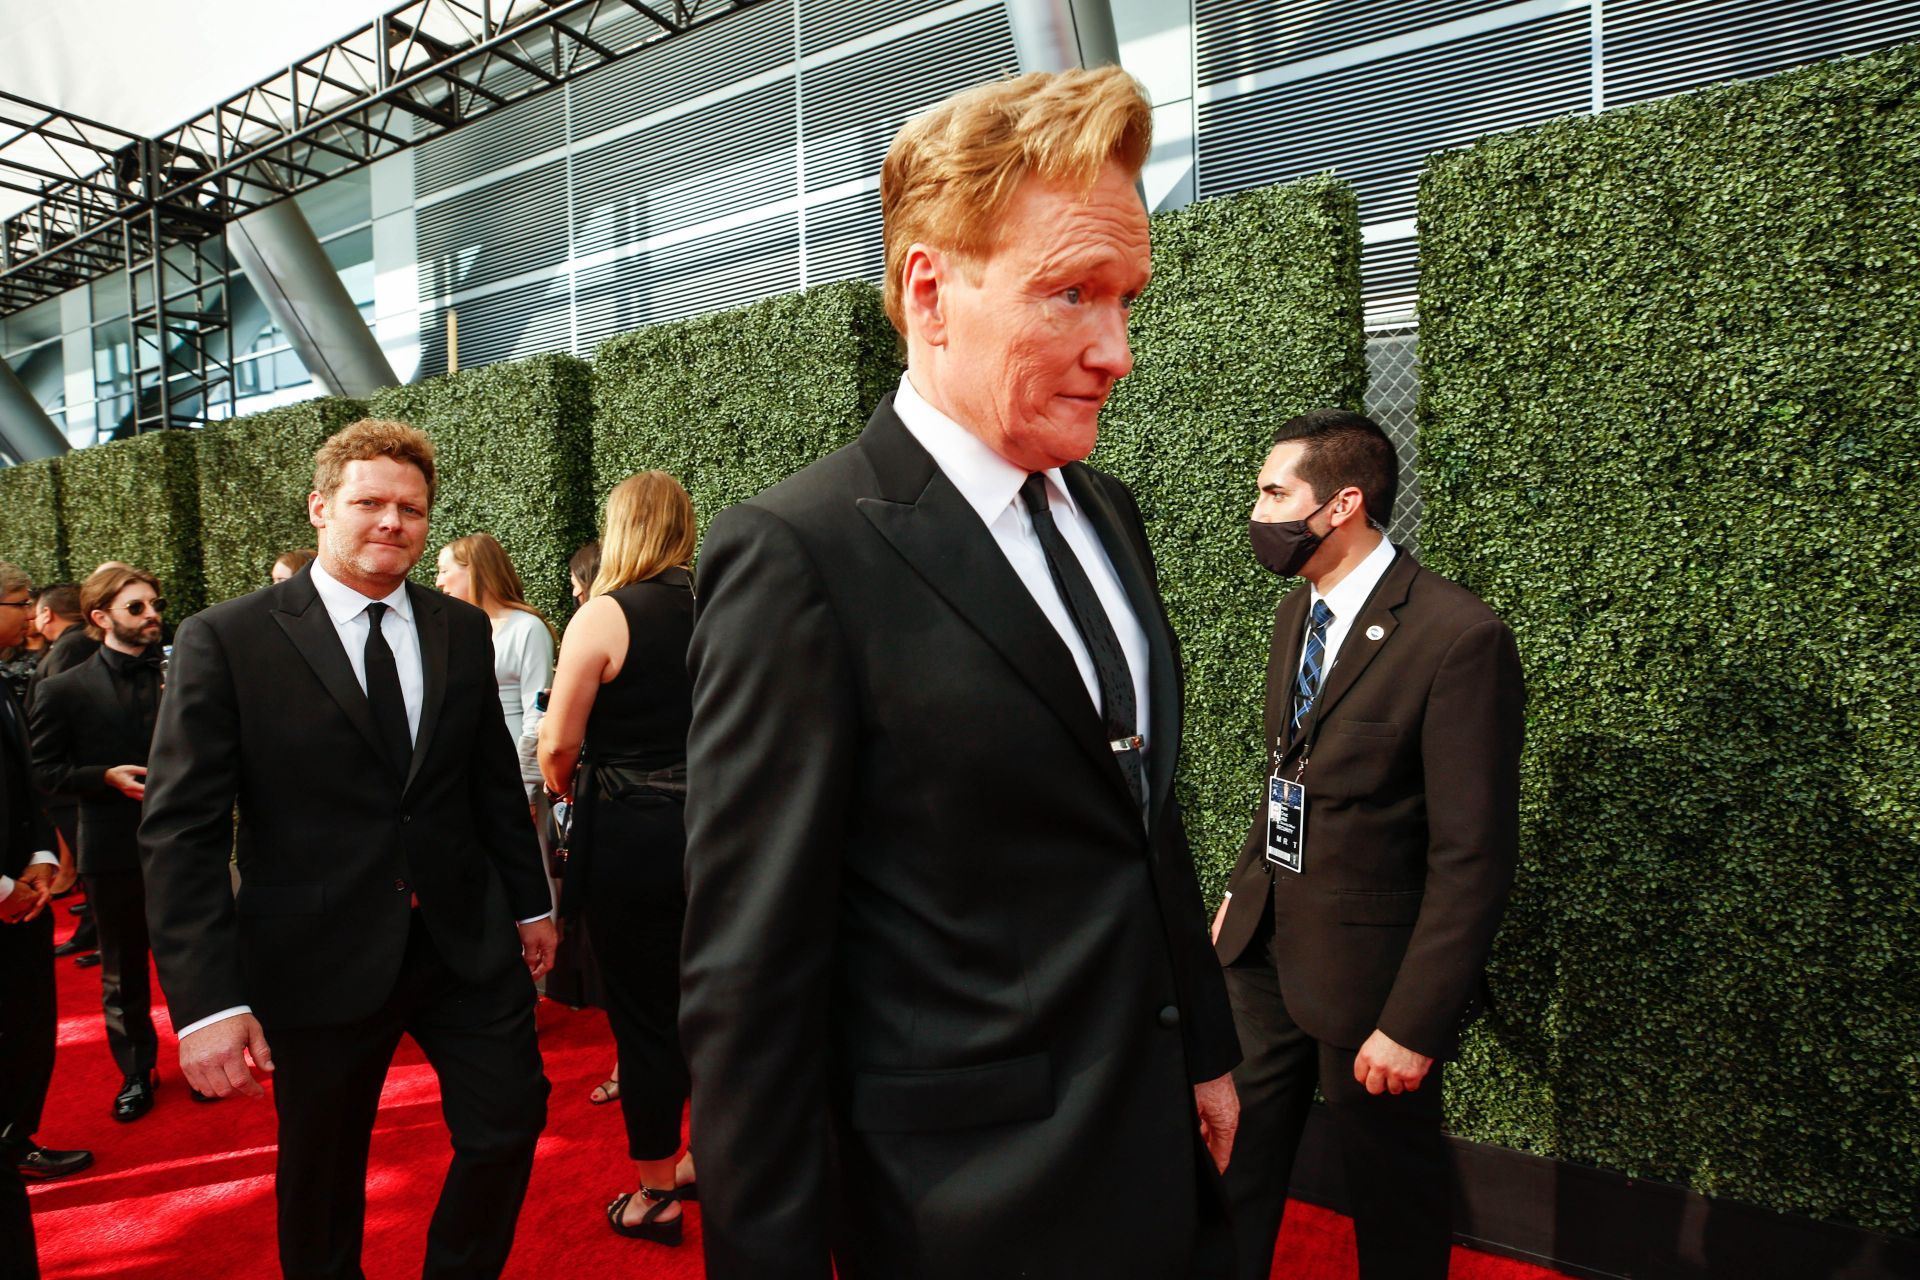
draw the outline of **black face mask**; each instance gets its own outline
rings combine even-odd
[[[1263,566],[1275,574],[1285,577],[1296,576],[1323,542],[1326,536],[1312,531],[1308,521],[1333,501],[1330,497],[1304,519],[1268,523],[1249,519],[1250,536],[1255,556]]]

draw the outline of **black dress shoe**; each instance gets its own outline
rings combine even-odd
[[[93,1152],[84,1150],[51,1150],[32,1144],[17,1152],[17,1168],[23,1177],[39,1179],[52,1179],[79,1172],[94,1164]]]
[[[90,902],[83,900],[82,901],[70,904],[67,909],[70,914],[83,917],[91,914]]]
[[[97,949],[87,944],[76,935],[67,941],[56,946],[53,950],[54,957],[66,957]]]
[[[149,1112],[154,1104],[154,1091],[157,1087],[157,1076],[151,1072],[126,1075],[121,1090],[114,1100],[113,1116],[116,1121],[131,1122],[139,1119]]]
[[[75,957],[74,963],[77,968],[90,968],[99,966],[102,962],[100,954],[95,950]]]

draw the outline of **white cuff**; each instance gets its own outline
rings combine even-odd
[[[12,877],[0,874],[0,900],[10,897],[14,890],[16,882]]]
[[[182,1040],[197,1031],[218,1022],[237,1016],[251,1013],[250,1007],[242,1005],[233,1007],[201,1019],[183,1028],[176,1029],[176,1040]]]
[[[30,858],[29,865],[59,865],[59,857],[54,853],[47,850],[38,850]]]
[[[517,924],[523,926],[552,918],[553,912],[551,911],[522,920],[517,921]]]

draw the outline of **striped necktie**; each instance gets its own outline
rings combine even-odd
[[[1310,627],[1306,641],[1302,662],[1296,676],[1293,693],[1294,708],[1289,727],[1289,741],[1297,738],[1300,727],[1310,713],[1324,677],[1326,631],[1334,615],[1323,599],[1313,604]]]

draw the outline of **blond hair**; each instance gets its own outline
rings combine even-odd
[[[328,439],[315,454],[314,490],[324,498],[331,498],[342,482],[346,464],[383,457],[414,465],[421,471],[427,484],[429,505],[433,501],[436,491],[434,447],[426,434],[406,423],[394,420],[362,419],[350,424]]]
[[[614,487],[607,499],[601,546],[600,566],[589,593],[591,598],[652,577],[669,568],[690,566],[695,547],[695,518],[691,499],[676,478],[662,470],[637,473]]]
[[[490,600],[512,610],[530,613],[544,623],[557,648],[559,637],[552,624],[541,612],[526,602],[523,584],[506,551],[490,533],[480,532],[455,539],[445,547],[455,562],[468,570],[475,603],[484,609]]]
[[[1137,178],[1151,149],[1152,109],[1138,81],[1116,66],[1033,73],[977,86],[954,95],[901,127],[882,165],[881,192],[885,254],[885,308],[896,329],[905,334],[902,274],[908,250],[917,241],[977,260],[993,250],[997,228],[1028,176],[1090,191],[1111,163]]]

